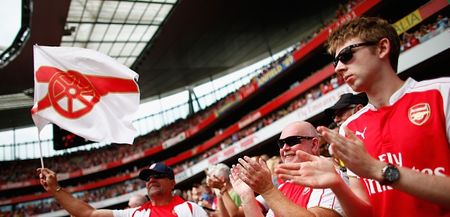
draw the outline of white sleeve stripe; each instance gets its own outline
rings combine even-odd
[[[184,201],[186,202],[176,205],[173,209],[177,215],[182,216],[193,216],[192,210],[188,201]]]
[[[316,206],[332,208],[335,206],[335,201],[336,199],[334,194],[328,189],[313,189],[313,191],[311,194],[307,207],[316,207]]]
[[[322,195],[321,193],[320,198],[317,205],[320,206],[323,198],[323,196],[325,192],[325,191],[326,190],[322,189]]]
[[[336,198],[334,195],[332,202],[331,208],[334,209],[335,205],[335,202]]]
[[[259,194],[256,198],[256,200],[260,206],[262,210],[264,210],[266,212],[270,209],[265,201],[265,199],[260,195]]]
[[[329,209],[336,211],[338,213],[343,216],[343,211],[341,206],[339,202],[334,194],[331,190],[332,189],[313,189],[311,193],[309,201],[308,200],[307,208],[318,207]]]

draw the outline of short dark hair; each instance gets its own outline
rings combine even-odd
[[[385,20],[381,18],[375,17],[359,17],[361,18],[356,18],[342,25],[337,29],[330,34],[327,45],[329,53],[334,56],[338,47],[343,45],[347,41],[354,38],[359,38],[365,42],[374,42],[379,41],[384,38],[387,38],[390,42],[390,55],[389,57],[392,68],[397,72],[398,60],[400,53],[400,40],[396,31],[394,27]]]

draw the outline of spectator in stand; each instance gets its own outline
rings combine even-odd
[[[329,148],[330,144],[320,135],[319,136],[319,152],[321,156],[327,157],[331,157],[331,154],[329,152]],[[338,130],[336,129],[338,129],[336,124],[337,123],[333,122],[327,127],[330,129]]]
[[[403,35],[403,50],[401,51],[405,51],[411,48],[412,46],[410,40],[412,36],[413,35],[407,32],[406,31]]]
[[[64,190],[58,185],[55,173],[47,168],[38,168],[39,175],[41,184],[45,190],[52,194],[55,198],[71,215],[79,217],[89,216],[108,217],[133,216],[135,217],[142,216],[162,217],[179,216],[191,216],[206,217],[207,215],[205,211],[195,203],[185,201],[181,198],[177,196],[172,196],[172,191],[175,185],[173,170],[162,163],[154,163],[147,169],[142,170],[139,175],[140,178],[146,181],[146,186],[150,200],[146,203],[139,207],[122,210],[108,210],[104,209],[98,210],[92,207],[88,204],[75,198],[69,193]]]
[[[341,95],[339,99],[334,105],[324,111],[329,117],[333,119],[333,123],[328,126],[329,129],[332,129],[337,131],[344,121],[361,109],[368,103],[368,99],[365,93],[355,94],[350,93],[346,93]],[[329,150],[329,143],[323,138],[325,137],[320,136],[320,155],[327,157],[331,157]]]
[[[275,169],[281,162],[282,164],[281,158],[278,156],[274,156],[272,157],[266,161],[267,166],[269,169],[271,173],[272,178],[272,182],[277,188],[282,182],[283,184],[283,180],[279,179],[275,173]]]
[[[172,195],[174,196],[178,196],[183,197],[182,192],[180,189],[175,189],[172,191]]]
[[[440,32],[447,28],[449,24],[449,20],[448,17],[444,17],[443,15],[439,14],[437,18],[436,26],[436,30]]]
[[[357,180],[350,176],[350,189],[336,173],[332,162],[303,153],[297,152],[297,157],[309,159],[308,164],[288,164],[280,165],[277,171],[282,177],[291,179],[300,184],[332,188],[348,216],[372,216],[376,217],[403,216],[425,216],[429,217],[442,216],[450,216],[450,159],[450,100],[450,77],[418,82],[410,78],[404,81],[399,78],[396,72],[399,54],[399,39],[395,30],[388,22],[379,18],[357,18],[342,26],[329,36],[329,52],[336,55],[334,63],[336,73],[344,78],[346,82],[354,91],[366,93],[370,103],[358,113],[347,120],[340,128],[341,135],[324,127],[318,127],[319,131],[330,144],[333,155],[344,162],[346,167],[363,180]],[[316,171],[314,174],[307,171]]]
[[[332,88],[335,89],[339,87],[340,85],[338,83],[338,79],[336,75],[333,75],[330,81]]]
[[[288,180],[277,188],[273,185],[270,171],[263,159],[255,160],[246,156],[237,160],[241,163],[233,167],[232,172],[231,183],[242,199],[242,206],[246,216],[262,216],[263,212],[255,199],[254,191],[260,194],[258,201],[261,203],[261,207],[270,208],[266,216],[287,216],[291,217],[298,216],[322,216],[333,217],[344,216],[339,203],[330,189],[309,188],[308,186],[297,185]],[[313,125],[307,122],[295,122],[288,125],[281,133],[278,143],[280,150],[280,156],[284,163],[288,163],[301,162],[303,159],[297,158],[295,154],[298,149],[317,156],[319,152],[318,134]]]
[[[215,209],[214,205],[214,201],[215,199],[214,194],[212,190],[207,184],[207,180],[208,179],[204,178],[201,183],[200,188],[201,193],[198,204],[199,205],[204,208],[213,209]]]
[[[191,202],[198,203],[200,200],[202,193],[200,184],[195,184],[192,186],[191,193]]]
[[[222,163],[213,166],[208,169],[207,176],[207,183],[209,187],[213,188],[217,199],[216,203],[219,210],[219,216],[226,217],[244,216],[243,211],[238,209],[241,204],[241,200],[238,194],[234,191],[230,182],[230,168],[226,165]]]
[[[337,127],[340,127],[343,122],[349,117],[354,114],[358,111],[362,109],[368,102],[368,99],[365,93],[358,94],[346,93],[341,95],[339,99],[334,105],[329,108],[325,110],[325,112],[328,116],[332,118]]]
[[[420,44],[420,42],[418,38],[415,34],[411,34],[410,36],[411,36],[409,40],[410,46],[413,47],[419,44]]]
[[[131,208],[139,207],[140,206],[147,202],[148,200],[145,195],[139,194],[135,194],[131,196],[128,202],[128,207]]]

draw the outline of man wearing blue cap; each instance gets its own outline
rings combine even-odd
[[[58,185],[55,172],[45,168],[39,168],[41,185],[45,188],[45,190],[51,193],[64,209],[68,211],[71,215],[81,217],[169,217],[207,217],[206,212],[197,204],[183,200],[180,196],[172,196],[171,193],[175,185],[174,175],[173,170],[162,163],[154,163],[148,168],[141,171],[138,177],[145,181],[148,194],[150,200],[141,206],[134,208],[130,208],[122,210],[116,210],[96,209],[83,201],[76,199],[69,193],[65,191]]]

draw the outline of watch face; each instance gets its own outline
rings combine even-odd
[[[396,167],[392,165],[388,165],[385,169],[383,176],[387,184],[390,184],[398,180],[400,176],[399,171]]]

